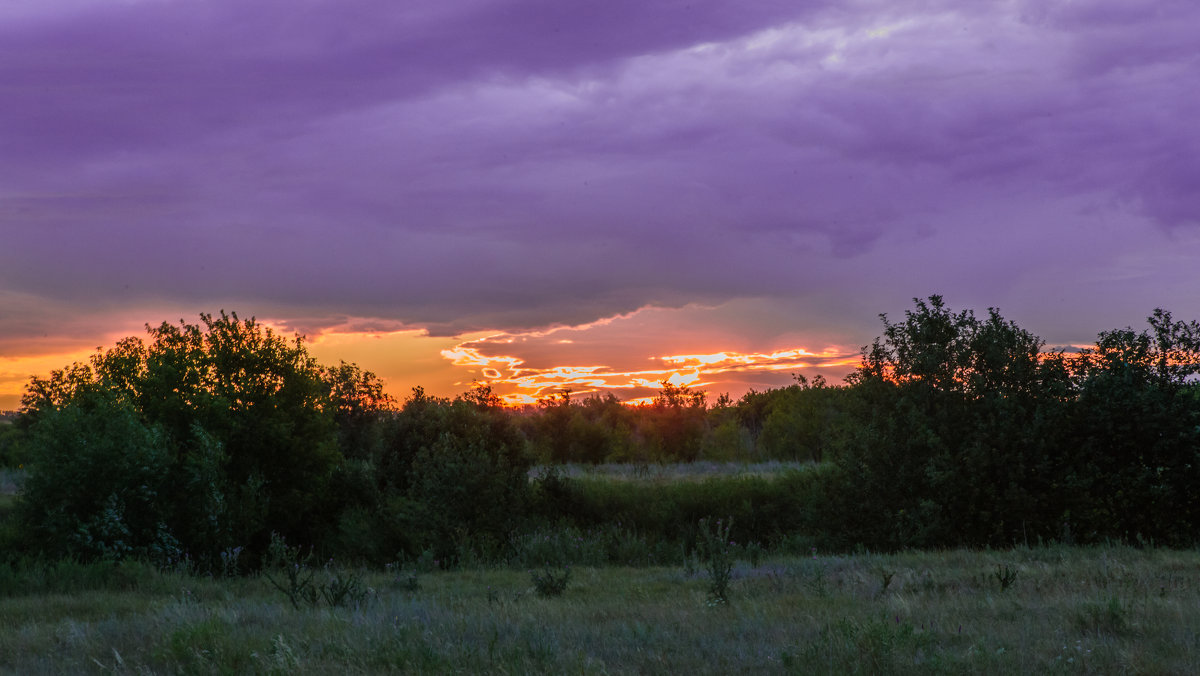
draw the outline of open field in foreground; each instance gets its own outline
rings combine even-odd
[[[755,566],[739,561],[726,607],[708,603],[706,574],[677,568],[599,568],[575,570],[566,594],[552,599],[535,595],[528,571],[480,570],[431,573],[419,576],[419,590],[405,591],[401,578],[382,572],[362,574],[373,593],[360,606],[295,610],[265,577],[213,580],[147,571],[103,583],[108,589],[24,595],[10,583],[0,604],[0,671],[7,673],[368,673],[397,670],[413,673],[1101,673],[1200,673],[1200,552],[1186,551],[1050,547],[1000,552],[947,552],[767,559]],[[52,589],[48,579],[30,588]]]

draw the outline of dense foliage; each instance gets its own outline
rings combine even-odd
[[[19,467],[23,465],[25,460],[24,446],[21,442],[23,437],[21,428],[13,423],[17,416],[16,412],[0,412],[0,467]]]
[[[863,364],[850,380],[855,407],[853,432],[836,460],[838,470],[831,485],[827,522],[842,525],[839,542],[884,546],[1010,545],[1035,539],[1147,539],[1184,545],[1195,542],[1196,512],[1189,500],[1200,468],[1200,391],[1193,377],[1200,369],[1200,324],[1174,321],[1169,313],[1156,310],[1146,331],[1126,329],[1101,334],[1096,346],[1073,356],[1045,350],[1041,340],[990,310],[984,321],[967,311],[953,314],[936,295],[894,324],[884,318],[885,334],[864,351]]]
[[[135,553],[167,565],[185,557],[206,570],[218,567],[236,551],[242,561],[255,566],[274,533],[305,547],[357,547],[364,556],[396,557],[397,549],[435,546],[444,550],[452,536],[504,538],[520,510],[528,462],[513,423],[486,394],[448,401],[416,395],[397,413],[374,375],[347,364],[325,369],[308,355],[302,339],[287,340],[255,321],[224,313],[201,316],[201,324],[147,326],[149,341],[131,337],[81,363],[32,381],[24,398],[23,441],[33,454],[19,509],[29,546],[48,554],[119,559]]]
[[[302,339],[284,339],[251,318],[201,315],[201,323],[147,327],[149,339],[128,338],[89,360],[31,381],[18,419],[0,426],[0,457],[8,466],[29,463],[13,543],[30,553],[93,559],[147,558],[163,565],[184,560],[203,569],[256,566],[274,535],[323,555],[377,563],[421,560],[443,566],[475,560],[522,560],[532,533],[587,533],[603,542],[604,560],[658,563],[694,545],[700,519],[734,517],[734,538],[744,546],[896,549],[929,546],[1005,546],[1042,541],[1127,541],[1194,545],[1200,512],[1191,494],[1200,481],[1200,325],[1155,310],[1146,329],[1101,332],[1095,346],[1074,354],[1047,349],[1041,339],[990,309],[984,317],[950,310],[934,295],[894,322],[883,316],[884,333],[863,351],[861,366],[841,386],[799,376],[791,386],[708,402],[704,393],[666,383],[652,405],[628,406],[608,396],[559,394],[530,409],[506,409],[485,385],[452,399],[429,396],[419,388],[399,406],[384,394],[379,379],[351,364],[324,368],[308,356]],[[788,460],[813,467],[771,478],[744,477],[673,484],[568,479],[552,471],[529,479],[534,458],[545,464]]]

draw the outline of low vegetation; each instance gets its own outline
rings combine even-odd
[[[713,604],[708,575],[673,567],[628,568],[615,566],[571,568],[570,584],[558,595],[540,595],[526,570],[507,568],[444,571],[424,575],[415,591],[390,572],[361,572],[366,594],[354,602],[294,606],[263,576],[228,578],[197,577],[128,564],[63,567],[39,573],[0,568],[0,618],[0,671],[7,673],[376,673],[389,670],[410,673],[863,673],[1197,673],[1200,669],[1200,583],[1200,555],[1193,551],[1051,546],[994,551],[768,557],[755,566],[742,559],[733,563],[725,604]],[[996,577],[997,565],[1016,574],[1006,589]],[[41,576],[36,585],[11,577]],[[892,571],[886,584],[879,571]]]

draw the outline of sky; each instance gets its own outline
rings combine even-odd
[[[942,294],[952,309],[993,307],[1053,345],[1088,344],[1102,330],[1143,324],[1156,306],[1189,320],[1200,316],[1200,4],[1190,0],[1001,0],[739,0],[0,0],[0,409],[15,408],[25,383],[151,325],[229,309],[307,338],[311,352],[326,363],[348,360],[376,373],[401,400],[414,385],[447,396],[483,380],[516,403],[568,390],[650,396],[663,380],[717,394],[785,385],[797,374],[841,379],[882,327],[878,314],[900,317],[916,297]]]

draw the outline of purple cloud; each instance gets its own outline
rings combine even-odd
[[[1189,88],[1200,58],[1194,37],[1200,6],[1164,1],[1132,13],[1123,3],[779,2],[432,2],[232,0],[72,1],[0,11],[0,147],[0,344],[22,345],[57,330],[62,315],[100,315],[115,308],[230,308],[320,329],[349,321],[426,328],[435,335],[581,324],[650,305],[670,307],[761,299],[786,318],[775,335],[823,322],[869,341],[879,311],[899,312],[911,296],[940,292],[961,305],[997,305],[1064,343],[1137,320],[1157,304],[1194,317],[1200,172],[1200,101]]]

